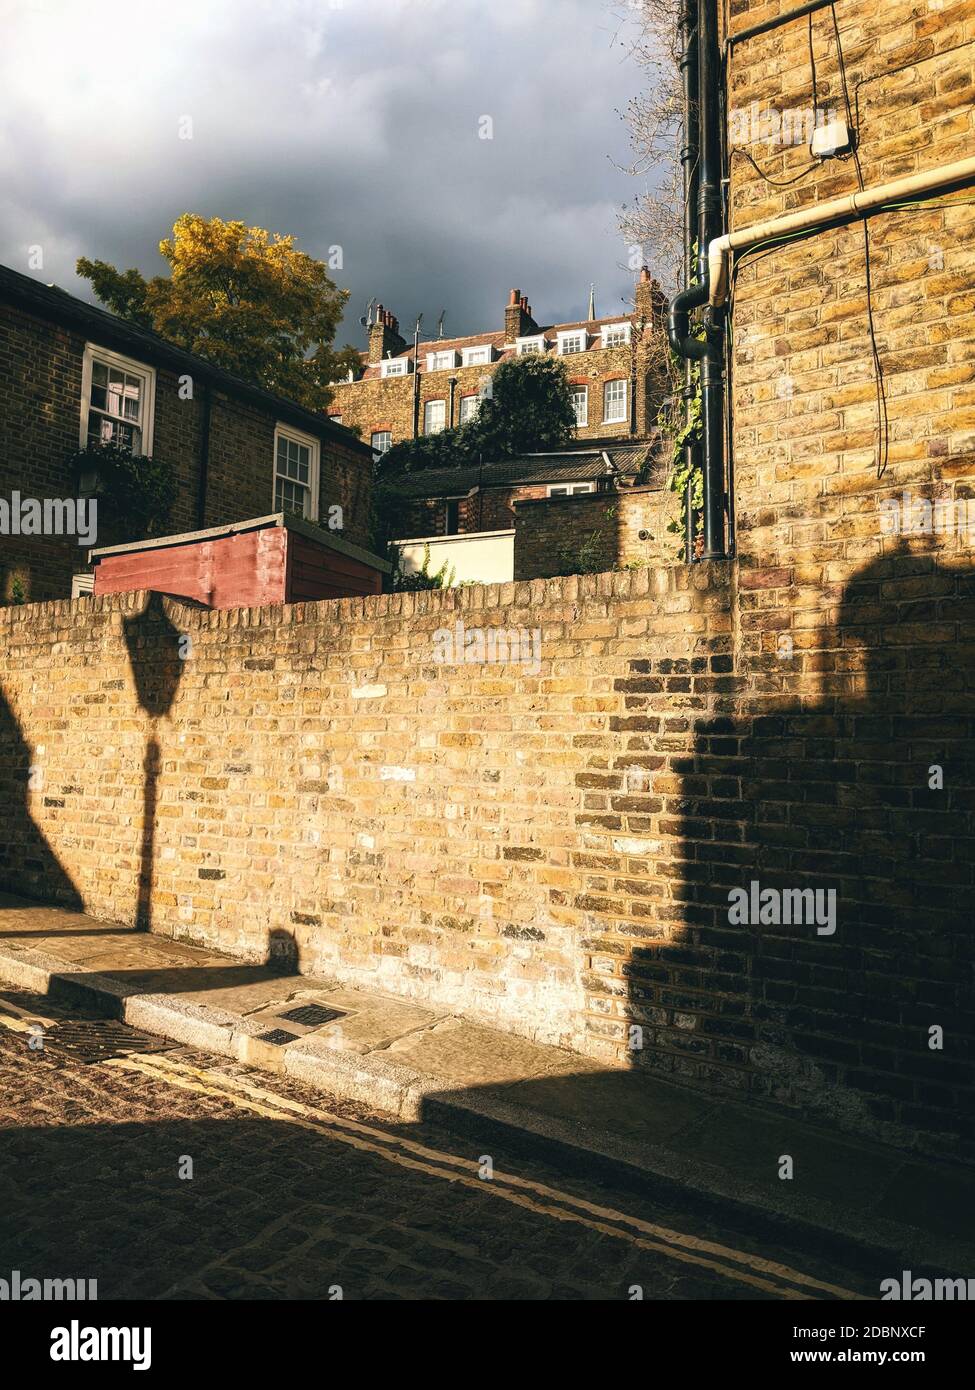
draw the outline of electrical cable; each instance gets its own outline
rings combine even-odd
[[[813,15],[810,11],[808,18],[808,44],[812,86],[813,110],[813,123],[815,127],[819,108],[817,74],[814,42]]]
[[[875,380],[879,438],[877,453],[877,478],[882,478],[889,461],[890,433],[885,374],[877,340],[873,301],[873,273],[870,238],[869,219],[862,219],[867,317]],[[858,148],[857,132],[852,127],[852,112],[835,3],[829,5],[837,51],[837,61],[848,119],[851,145],[850,150],[860,191],[866,189]]]
[[[775,188],[784,188],[792,186],[808,176],[815,168],[819,167],[820,161],[816,161],[808,165],[795,177],[782,181],[773,180],[758,164],[748,151],[740,147],[732,147],[729,156],[731,160],[737,155],[746,159],[754,168],[767,184]]]

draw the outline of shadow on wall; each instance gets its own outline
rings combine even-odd
[[[79,910],[84,905],[75,883],[63,867],[31,814],[31,798],[58,801],[60,788],[46,785],[46,772],[41,758],[34,764],[32,751],[6,698],[0,690],[0,804],[0,887],[33,898],[39,898]]]
[[[181,676],[188,638],[177,629],[166,613],[163,593],[151,592],[142,611],[124,620],[124,635],[138,700],[152,722],[143,763],[143,809],[137,894],[136,927],[142,930],[151,930],[156,810],[161,757],[156,727],[158,720],[169,714],[176,696]],[[199,606],[183,598],[177,600],[183,606]]]
[[[836,623],[817,636],[816,651],[780,646],[737,679],[737,717],[716,718],[698,729],[693,757],[674,763],[680,777],[678,882],[668,924],[672,940],[636,951],[630,963],[629,1015],[644,1031],[644,1047],[633,1060],[678,1080],[729,1085],[881,1137],[887,1125],[970,1137],[973,1072],[972,900],[975,851],[975,576],[902,548],[859,571],[841,595]],[[825,692],[805,700],[793,693],[803,686]]]
[[[8,891],[78,909],[83,908],[82,896],[31,815],[30,796],[41,796],[47,804],[60,805],[61,787],[49,785],[43,758],[32,764],[32,752],[7,700],[0,691],[0,790],[4,803],[0,841],[0,886]],[[138,699],[153,724],[143,762],[143,812],[139,865],[137,926],[150,928],[155,818],[161,752],[154,725],[172,708],[182,671],[181,644],[186,640],[165,613],[163,594],[151,593],[142,611],[125,619],[125,638]]]

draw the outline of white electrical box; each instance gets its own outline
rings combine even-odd
[[[850,132],[844,119],[838,118],[814,130],[811,143],[811,151],[814,157],[825,159],[850,151],[851,146]]]

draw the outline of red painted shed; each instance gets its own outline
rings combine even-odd
[[[268,604],[367,595],[381,592],[383,574],[392,568],[385,560],[287,512],[214,528],[128,544],[93,549],[88,556],[94,567],[94,595],[149,590],[191,598],[213,608],[248,607]]]

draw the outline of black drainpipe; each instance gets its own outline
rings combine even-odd
[[[690,312],[707,304],[709,295],[708,246],[722,231],[721,192],[719,54],[716,0],[696,0],[697,116],[698,158],[697,171],[697,284],[689,286],[672,300],[668,325],[670,344],[682,358],[700,361],[703,423],[704,560],[725,558],[725,500],[723,432],[723,347],[721,313],[708,310],[704,319],[705,339],[697,339],[690,332]],[[685,45],[691,41],[691,14],[684,15]],[[685,66],[685,99],[691,88],[691,68]],[[694,125],[694,111],[689,112],[688,128]],[[685,162],[685,180],[690,166]]]
[[[697,124],[698,67],[695,0],[685,0],[681,16],[682,32],[682,51],[681,62],[684,109],[684,141],[681,151],[684,205],[684,285],[691,287],[695,272],[695,239],[697,216],[699,143]],[[692,503],[692,491],[689,485],[686,495],[685,524],[685,560],[688,564],[694,561],[698,514]],[[695,391],[694,362],[689,355],[685,360],[683,400],[685,425],[689,419],[691,406]],[[694,440],[685,445],[685,464],[690,478],[699,467],[701,460],[700,440]]]
[[[208,382],[203,382],[203,407],[201,427],[199,466],[198,497],[197,509],[198,513],[198,525],[201,530],[206,528],[206,513],[208,482],[209,448],[212,406],[211,389]]]

